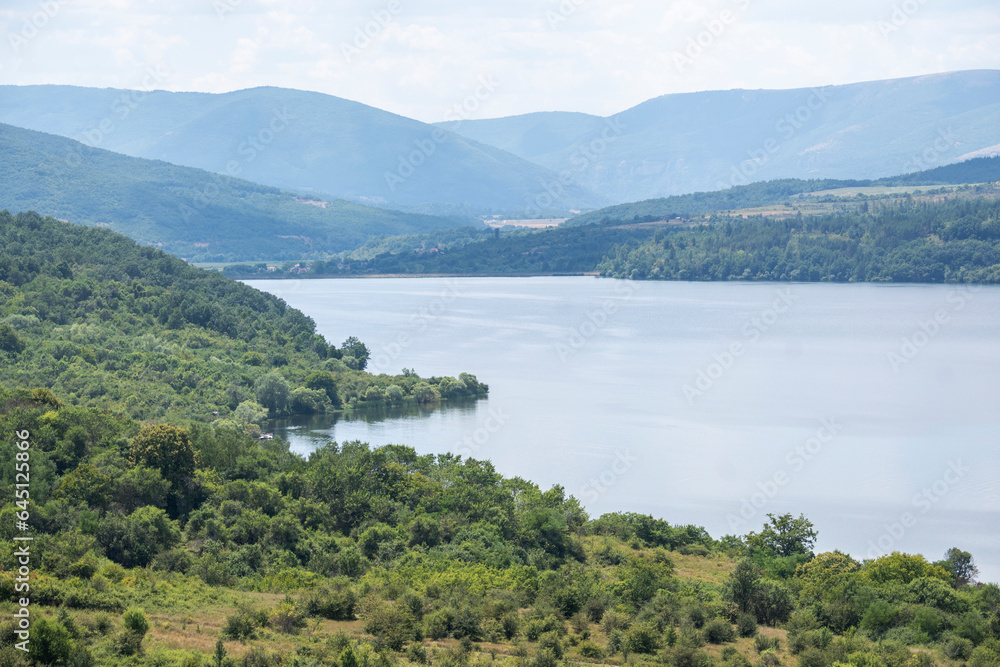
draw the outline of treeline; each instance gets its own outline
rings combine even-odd
[[[962,282],[995,283],[1000,281],[1000,201],[988,199],[956,199],[935,203],[918,202],[908,198],[898,202],[864,202],[857,212],[834,215],[799,216],[787,219],[714,217],[709,224],[694,229],[660,230],[651,241],[618,245],[599,266],[602,275],[615,278],[681,280],[743,280],[869,282]]]
[[[79,227],[29,213],[14,215],[2,210],[0,226],[0,381],[10,387],[44,386],[58,392],[67,402],[121,412],[139,419],[169,417],[236,419],[251,430],[269,417],[408,402],[427,404],[443,399],[484,396],[488,389],[473,377],[421,379],[412,372],[395,376],[366,374],[369,349],[351,336],[338,348],[316,333],[314,321],[281,300],[215,273],[199,270],[158,250],[142,246],[110,230]]]
[[[14,599],[16,577],[15,534],[33,536],[30,588],[33,637],[26,657],[14,648],[16,618],[0,621],[2,664],[198,665],[382,667],[411,664],[552,667],[565,663],[694,665],[917,666],[963,662],[978,667],[1000,663],[1000,587],[974,584],[976,570],[972,554],[954,548],[939,563],[899,552],[862,563],[840,552],[813,554],[817,530],[804,516],[771,516],[758,532],[715,540],[700,527],[677,525],[646,515],[616,512],[593,519],[558,486],[545,491],[528,481],[500,476],[490,463],[446,455],[421,455],[403,445],[372,449],[361,443],[328,444],[304,460],[279,441],[259,441],[226,424],[143,424],[93,409],[68,406],[48,390],[0,391],[0,478],[13,489],[17,452],[30,452],[30,499],[5,498],[0,513],[0,589],[5,600]],[[29,531],[16,529],[18,512],[26,512]]]
[[[598,263],[616,243],[649,238],[653,233],[651,229],[588,226],[577,228],[560,227],[535,231],[525,230],[470,230],[468,237],[448,236],[442,246],[429,244],[440,240],[441,234],[431,234],[424,238],[409,238],[403,246],[373,254],[368,252],[360,257],[351,256],[341,259],[315,263],[308,273],[318,276],[389,274],[472,274],[509,275],[546,273],[573,274],[594,271]]]

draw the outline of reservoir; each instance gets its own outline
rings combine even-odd
[[[592,516],[614,511],[645,512],[677,524],[701,524],[715,537],[758,531],[769,513],[806,514],[819,532],[817,552],[836,548],[863,559],[901,550],[940,560],[951,546],[972,552],[985,582],[1000,579],[1000,287],[927,285],[632,282],[580,277],[248,281],[253,286],[281,297],[316,321],[318,331],[336,345],[357,335],[372,350],[368,371],[395,373],[410,367],[422,376],[472,374],[490,385],[489,399],[430,411],[388,411],[355,421],[297,420],[278,430],[303,455],[327,440],[410,445],[422,454],[452,452],[492,461],[501,474],[526,478],[545,488],[558,484],[581,501]]]

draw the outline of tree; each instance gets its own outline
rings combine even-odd
[[[334,407],[342,407],[338,393],[334,376],[330,371],[316,370],[309,373],[305,379],[305,386],[310,389],[324,391]]]
[[[197,454],[185,429],[167,424],[145,425],[133,440],[130,449],[130,461],[133,466],[145,466],[159,470],[163,477],[171,482],[176,488],[183,482],[191,478],[194,474],[197,463]]]
[[[66,664],[73,655],[74,643],[70,634],[66,628],[55,619],[42,618],[32,623],[28,656],[34,663],[43,665]]]
[[[750,553],[754,555],[763,555],[773,557],[785,557],[800,554],[810,554],[815,543],[817,534],[812,523],[801,514],[796,520],[790,513],[777,516],[768,512],[769,523],[765,524],[760,533],[751,533],[747,535],[746,540]]]
[[[25,349],[25,344],[19,338],[14,330],[9,324],[4,323],[0,325],[0,351],[8,352],[17,355]]]
[[[350,356],[357,360],[358,366],[357,370],[365,370],[367,366],[367,362],[370,357],[370,352],[366,345],[357,338],[353,336],[345,340],[341,347],[344,357]]]
[[[979,571],[971,554],[954,546],[945,553],[945,561],[940,564],[955,575],[956,582],[956,586],[960,587],[973,582]]]
[[[757,589],[761,575],[759,567],[750,558],[744,558],[738,562],[726,583],[725,593],[727,598],[737,605],[741,612],[746,612],[750,610],[753,597]]]
[[[288,383],[280,373],[273,371],[258,379],[254,386],[255,392],[258,402],[269,410],[269,417],[285,413],[288,407],[291,392]]]

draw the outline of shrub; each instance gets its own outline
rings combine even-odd
[[[709,622],[705,625],[703,631],[706,641],[713,644],[721,644],[731,642],[735,640],[736,634],[731,624],[720,618],[716,618]]]
[[[228,617],[225,625],[222,630],[222,636],[243,641],[255,638],[257,628],[263,626],[267,620],[266,613],[244,605],[237,607],[236,613]]]
[[[742,613],[737,616],[736,623],[736,628],[740,637],[752,637],[757,634],[757,626],[756,619],[750,614]]]
[[[270,626],[279,632],[286,634],[297,634],[300,629],[306,626],[306,622],[303,615],[288,598],[281,603],[269,614],[268,619]]]
[[[588,640],[584,640],[578,645],[577,650],[582,657],[594,659],[603,659],[605,654],[604,651],[599,645]]]
[[[145,612],[141,609],[132,608],[126,611],[123,615],[122,623],[124,628],[128,631],[144,637],[149,628],[149,622]]]
[[[644,623],[640,623],[635,625],[625,633],[624,649],[628,652],[632,653],[651,654],[656,652],[661,646],[659,634],[654,626]]]
[[[763,653],[769,650],[777,651],[780,646],[780,639],[777,637],[769,637],[762,634],[757,634],[754,640],[754,646],[758,653]]]
[[[353,589],[347,583],[340,583],[332,589],[324,587],[308,591],[300,601],[307,615],[312,616],[317,616],[331,620],[345,621],[354,619],[357,602],[357,597]]]
[[[955,660],[965,660],[969,658],[973,649],[973,643],[967,639],[958,637],[953,637],[944,643],[943,650],[944,655],[950,659]]]

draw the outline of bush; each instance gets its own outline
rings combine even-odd
[[[594,659],[602,659],[605,655],[604,650],[599,645],[588,640],[584,640],[578,645],[577,650],[582,657]]]
[[[751,614],[741,613],[736,617],[736,628],[740,637],[752,637],[757,634],[757,625],[756,620]]]
[[[969,658],[973,650],[973,643],[967,639],[958,637],[953,637],[945,642],[942,650],[946,657],[953,660],[965,660]]]
[[[349,584],[341,583],[332,589],[325,587],[309,590],[300,601],[307,615],[312,616],[318,616],[329,620],[342,621],[354,620],[357,601],[357,596]]]
[[[141,609],[132,608],[126,611],[123,615],[122,623],[124,628],[128,631],[143,637],[149,629],[149,622],[145,612]]]
[[[624,650],[630,653],[650,654],[654,653],[661,647],[661,643],[659,634],[654,626],[644,623],[640,623],[635,625],[625,633]]]
[[[414,620],[409,610],[399,603],[393,602],[381,602],[370,612],[365,620],[364,631],[374,636],[383,644],[395,651],[400,651],[404,644],[414,638]]]
[[[769,650],[777,651],[780,647],[780,639],[777,637],[769,637],[762,634],[757,634],[754,640],[754,645],[757,652],[762,653]]]
[[[730,623],[720,618],[716,618],[706,624],[703,630],[704,636],[707,642],[714,644],[719,644],[728,643],[734,641],[736,637],[736,633]]]
[[[268,616],[269,625],[279,632],[286,634],[296,634],[302,628],[307,624],[303,615],[290,600],[286,598],[286,600],[279,604]]]
[[[267,622],[267,617],[265,612],[255,610],[245,605],[237,606],[236,613],[228,617],[225,625],[222,630],[222,636],[229,638],[244,641],[256,638],[256,630]]]

